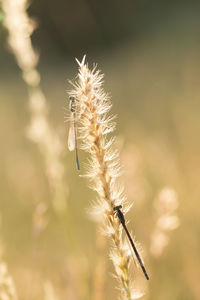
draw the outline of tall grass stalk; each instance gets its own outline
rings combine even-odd
[[[99,234],[99,226],[97,226],[96,231],[96,247],[97,251],[96,256],[96,261],[94,269],[93,290],[92,299],[95,300],[101,300],[105,299],[104,295],[104,291],[106,278],[106,259],[105,255],[106,247],[106,239],[104,235]]]
[[[79,136],[82,142],[81,148],[90,154],[89,162],[87,166],[87,174],[85,175],[90,181],[92,189],[96,191],[98,195],[97,200],[92,209],[94,219],[102,222],[105,233],[111,238],[113,247],[110,255],[114,265],[117,279],[118,279],[123,299],[136,299],[142,295],[134,290],[134,284],[131,276],[130,267],[131,255],[127,244],[122,237],[122,228],[114,213],[114,207],[121,204],[125,213],[128,211],[129,207],[126,202],[123,186],[119,183],[118,178],[121,174],[121,170],[119,162],[119,155],[118,151],[113,149],[113,145],[115,138],[107,136],[115,129],[114,116],[107,116],[112,106],[108,96],[104,91],[102,87],[103,81],[103,74],[94,67],[91,71],[85,61],[85,55],[81,63],[77,60],[79,66],[78,81],[72,84],[74,88],[69,93],[69,95],[75,97],[76,101],[77,118],[79,122]]]
[[[61,212],[66,209],[67,188],[64,179],[64,168],[61,159],[63,148],[61,140],[51,127],[48,120],[48,110],[47,101],[40,87],[40,75],[37,69],[38,61],[39,58],[32,45],[31,39],[31,35],[35,27],[34,21],[30,19],[26,11],[29,3],[29,0],[1,0],[3,12],[3,24],[8,32],[8,44],[16,59],[18,65],[22,72],[22,77],[28,88],[30,115],[30,124],[27,131],[27,134],[30,139],[37,144],[45,162],[46,172],[50,188],[52,192],[53,206],[57,212]]]
[[[1,262],[0,265],[0,299],[5,300],[3,299],[10,300],[16,300],[18,299],[15,287],[15,285],[12,278],[9,274],[7,269],[7,265],[3,262]]]

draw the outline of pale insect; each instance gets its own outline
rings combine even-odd
[[[76,119],[76,102],[75,97],[71,96],[69,98],[70,119],[70,122],[68,138],[68,148],[70,151],[74,151],[75,150],[76,161],[77,169],[80,170],[80,166],[78,157],[77,140],[77,136]]]

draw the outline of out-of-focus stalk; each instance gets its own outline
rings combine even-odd
[[[165,249],[170,243],[170,232],[174,230],[179,226],[180,222],[179,218],[177,215],[177,210],[179,203],[177,194],[175,190],[168,187],[164,187],[161,191],[155,201],[155,206],[157,217],[156,224],[151,237],[151,241],[150,250],[152,254],[155,258],[160,258],[163,253]]]
[[[38,60],[38,56],[33,48],[31,40],[31,35],[35,27],[35,23],[30,19],[26,11],[29,1],[27,0],[1,0],[3,12],[3,24],[6,28],[8,32],[8,43],[22,72],[23,79],[27,85],[29,96],[29,105],[31,117],[30,124],[27,130],[27,136],[38,145],[40,151],[44,158],[46,170],[46,174],[48,178],[50,188],[52,192],[53,204],[56,211],[60,213],[66,209],[67,188],[64,179],[64,169],[61,157],[63,150],[63,145],[58,137],[58,134],[54,132],[48,121],[48,110],[46,98],[41,89],[40,84],[40,75],[37,69]]]
[[[8,273],[7,267],[5,263],[3,262],[1,262],[0,265],[0,299],[5,300],[3,299],[12,300],[16,300],[18,299],[17,296],[14,283],[12,278]]]

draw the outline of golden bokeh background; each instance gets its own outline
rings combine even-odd
[[[37,24],[37,28],[31,36],[34,48],[39,54],[38,68],[41,78],[41,88],[47,101],[46,120],[54,134],[47,144],[51,151],[47,153],[31,140],[28,131],[32,116],[29,100],[30,90],[22,78],[22,73],[7,43],[7,31],[1,20],[0,27],[0,133],[1,137],[0,158],[0,187],[1,191],[0,210],[0,254],[1,258],[0,273],[4,274],[3,264],[6,263],[9,274],[13,279],[18,299],[73,300],[99,300],[116,299],[119,295],[112,265],[109,260],[109,242],[100,237],[98,226],[89,217],[88,210],[96,196],[88,187],[87,179],[79,177],[75,165],[74,153],[70,153],[67,148],[68,123],[64,121],[68,107],[67,91],[70,87],[68,79],[74,80],[78,70],[75,57],[81,60],[85,53],[90,66],[95,62],[105,75],[105,90],[111,94],[113,106],[112,112],[117,115],[116,146],[121,152],[120,158],[124,173],[122,177],[129,202],[134,204],[127,216],[130,230],[142,247],[146,266],[150,275],[150,280],[148,284],[142,281],[141,285],[146,290],[143,299],[168,300],[198,300],[200,296],[199,276],[200,277],[199,243],[200,213],[199,205],[200,197],[200,143],[199,139],[200,125],[200,5],[198,1],[167,1],[163,0],[87,1],[47,1],[32,0],[27,10],[28,14]],[[58,137],[60,143],[58,155],[63,168],[56,169],[51,147],[54,136]],[[84,166],[88,157],[80,150],[81,174],[84,174]],[[52,174],[47,167],[49,161],[53,169]],[[53,184],[54,170],[58,174]],[[5,15],[1,7],[1,18]]]

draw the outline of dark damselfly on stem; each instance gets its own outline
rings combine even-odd
[[[125,218],[123,212],[121,210],[122,206],[120,205],[115,207],[114,206],[114,211],[115,211],[117,216],[125,231],[128,239],[131,245],[136,257],[145,276],[148,281],[149,279],[149,277],[143,263],[141,258],[132,239],[132,238],[126,226]]]

